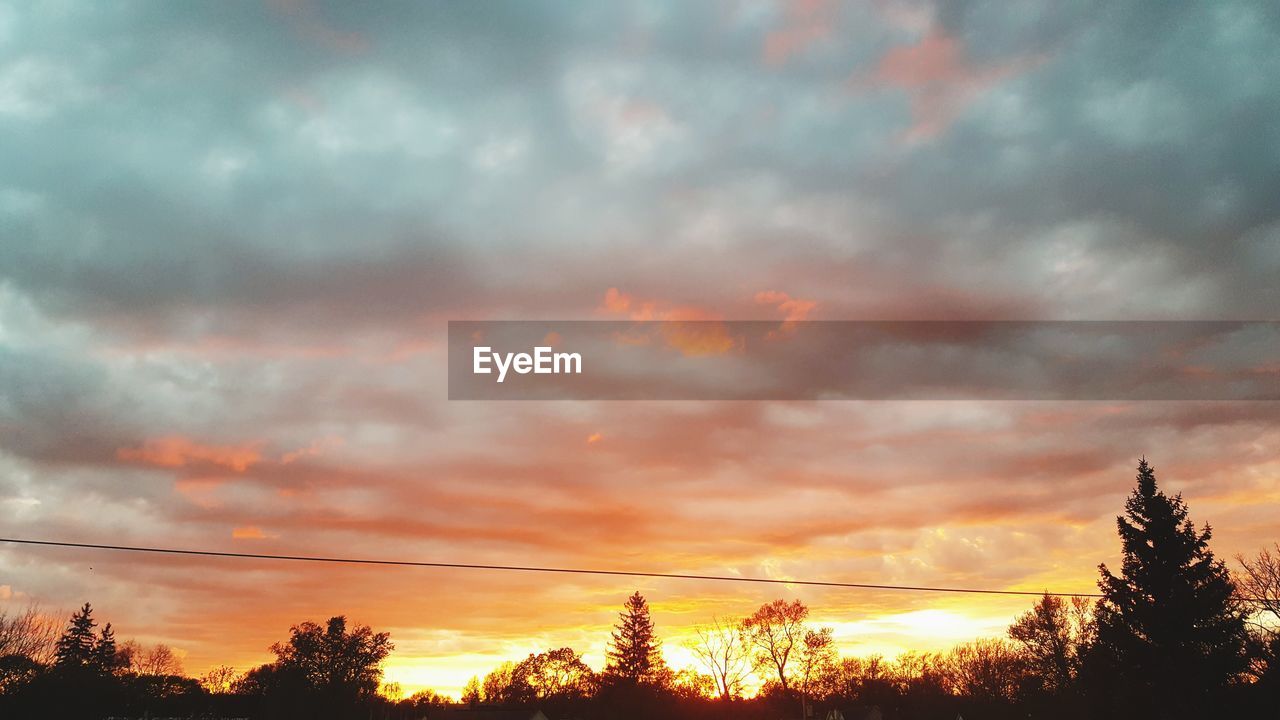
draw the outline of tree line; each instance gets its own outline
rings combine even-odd
[[[627,598],[611,635],[603,671],[594,671],[572,647],[557,648],[505,663],[468,683],[458,704],[428,690],[404,699],[396,686],[382,683],[382,663],[394,648],[389,635],[336,616],[321,624],[305,622],[291,628],[288,639],[270,646],[275,660],[243,673],[219,666],[198,679],[187,677],[171,648],[117,641],[111,623],[99,625],[87,603],[63,625],[36,610],[0,615],[0,716],[105,717],[434,718],[472,708],[509,707],[540,708],[549,718],[846,718],[875,707],[883,718],[1196,718],[1273,713],[1280,704],[1280,546],[1238,559],[1234,575],[1210,550],[1211,528],[1194,526],[1183,498],[1160,491],[1153,469],[1144,459],[1117,526],[1123,558],[1119,567],[1099,566],[1100,600],[1045,595],[1014,620],[1003,637],[978,639],[942,652],[909,652],[897,657],[840,657],[831,629],[811,622],[810,608],[798,600],[775,600],[742,617],[715,617],[698,626],[687,645],[698,665],[678,670],[667,666],[646,599],[638,591]]]

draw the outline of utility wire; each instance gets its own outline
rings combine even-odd
[[[1036,591],[897,585],[809,580],[799,580],[738,576],[710,575],[595,569],[394,560],[380,559],[290,555],[130,546],[29,539],[0,538],[0,542],[23,545],[159,554],[247,559],[386,566],[566,574],[768,584],[875,590],[1040,597],[1045,595],[1069,598],[1100,598],[1100,594],[1092,593],[1040,592]]]

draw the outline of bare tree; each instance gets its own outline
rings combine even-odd
[[[1237,577],[1237,584],[1239,595],[1254,611],[1251,622],[1269,634],[1274,635],[1280,634],[1280,542],[1275,545],[1276,554],[1273,555],[1270,549],[1264,548],[1252,559],[1237,554],[1236,558],[1243,570]]]
[[[133,658],[133,669],[140,675],[162,676],[183,674],[183,669],[181,661],[171,648],[163,644],[158,644],[149,649],[135,654]]]
[[[796,676],[801,697],[802,717],[809,717],[808,703],[812,698],[813,690],[822,676],[829,673],[836,663],[837,655],[831,628],[822,628],[818,630],[805,630],[798,657]]]
[[[949,689],[955,694],[975,699],[1008,702],[1015,701],[1023,677],[1025,665],[1013,645],[1003,639],[981,639],[954,647],[947,656],[948,681]]]
[[[128,639],[118,644],[115,654],[117,666],[131,672],[138,674],[142,674],[139,667],[144,651],[142,646],[136,639]]]
[[[896,664],[885,659],[882,655],[875,654],[865,658],[855,657],[842,657],[819,671],[812,694],[818,696],[833,697],[869,705],[882,704],[907,683]],[[914,657],[903,654],[903,658],[911,661]]]
[[[453,703],[450,699],[430,689],[424,689],[414,693],[408,698],[408,702],[416,709],[421,711],[425,710],[429,713],[431,708],[442,708]],[[463,702],[468,702],[465,691],[463,697]]]
[[[21,656],[41,665],[51,664],[55,658],[56,643],[61,631],[61,621],[58,617],[42,612],[38,606],[32,605],[20,612],[11,614],[7,611],[0,611],[0,656]]]
[[[230,693],[239,675],[233,667],[225,665],[221,665],[208,670],[200,679],[200,684],[209,692],[213,694],[225,694]]]
[[[897,686],[904,692],[911,692],[925,694],[944,694],[950,692],[951,683],[947,655],[938,652],[924,653],[909,651],[895,659],[891,673]]]
[[[1084,650],[1092,642],[1095,631],[1090,600],[1083,598],[1066,599],[1045,594],[1030,610],[1019,617],[1008,629],[1009,636],[1020,644],[1023,655],[1029,667],[1045,689],[1056,693],[1065,691],[1073,685],[1082,663]]]
[[[683,701],[700,701],[717,695],[719,691],[716,680],[710,675],[702,673],[691,667],[686,667],[674,672],[670,684],[670,692],[677,698]]]
[[[810,610],[797,599],[789,603],[780,599],[764,605],[744,621],[744,628],[749,645],[754,651],[756,667],[776,673],[780,686],[784,693],[790,693],[791,687],[788,665],[794,655],[798,653],[804,637],[804,624]]]
[[[713,617],[711,623],[695,628],[696,639],[688,643],[688,647],[714,680],[716,692],[722,700],[728,701],[740,694],[744,683],[751,669],[751,659],[742,621],[731,619]]]
[[[1235,556],[1242,569],[1236,576],[1237,593],[1243,605],[1249,609],[1247,621],[1250,664],[1250,672],[1258,678],[1280,674],[1280,543],[1277,543],[1274,555],[1269,548],[1264,548],[1252,559],[1239,555]]]

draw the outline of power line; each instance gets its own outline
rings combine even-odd
[[[768,584],[875,590],[1040,597],[1045,595],[1070,598],[1100,598],[1097,593],[1076,593],[898,585],[811,580],[799,580],[738,576],[708,575],[596,569],[416,561],[271,554],[81,543],[30,539],[0,538],[0,542],[13,544],[158,554],[246,559],[386,566],[566,574]]]

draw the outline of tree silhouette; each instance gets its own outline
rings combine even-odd
[[[128,660],[118,656],[117,646],[115,640],[114,633],[111,623],[107,623],[101,630],[92,652],[92,665],[103,672],[113,672],[122,667],[122,661]]]
[[[1022,661],[1012,644],[1003,639],[985,638],[958,645],[949,652],[946,658],[947,681],[953,694],[988,702],[1011,703],[1016,700],[1024,674]]]
[[[36,606],[32,605],[20,612],[12,614],[4,610],[0,610],[0,657],[17,656],[25,658],[39,665],[51,664],[54,660],[56,644],[60,634],[61,624],[55,617],[45,614]]]
[[[1234,587],[1225,566],[1209,551],[1210,527],[1197,532],[1180,494],[1170,497],[1158,489],[1154,470],[1143,458],[1138,466],[1137,485],[1125,504],[1125,515],[1116,519],[1123,555],[1121,576],[1113,575],[1103,563],[1099,585],[1104,597],[1097,606],[1098,649],[1111,672],[1123,683],[1115,693],[1130,701],[1130,711],[1150,717],[1184,717],[1215,707],[1221,689],[1243,669],[1244,617],[1233,597]]]
[[[805,631],[800,647],[796,665],[796,686],[801,697],[802,717],[809,717],[809,704],[814,696],[814,691],[823,676],[830,674],[838,659],[838,655],[834,642],[832,628],[825,627],[817,630],[810,629]]]
[[[1046,594],[1027,612],[1020,616],[1008,629],[1009,636],[1020,644],[1023,655],[1033,675],[1044,691],[1055,695],[1067,692],[1073,688],[1086,650],[1093,641],[1096,628],[1092,617],[1091,604],[1086,598],[1064,598]]]
[[[231,692],[238,675],[233,667],[226,665],[218,665],[206,672],[200,679],[201,684],[210,694],[225,694]]]
[[[171,648],[164,644],[158,644],[147,650],[134,641],[130,641],[127,645],[130,650],[127,656],[130,669],[137,674],[151,676],[172,676],[184,674],[181,661]]]
[[[1250,610],[1248,624],[1251,674],[1280,700],[1280,544],[1275,544],[1275,554],[1265,547],[1253,558],[1236,555],[1242,569],[1238,582],[1238,590],[1244,604]]]
[[[347,696],[369,696],[374,694],[379,686],[382,674],[381,663],[393,648],[388,633],[375,633],[366,625],[347,631],[345,615],[330,618],[325,627],[307,621],[292,627],[290,641],[273,645],[270,650],[277,655],[277,664],[287,670],[297,670],[311,687]]]
[[[382,662],[393,648],[388,633],[374,633],[367,625],[348,629],[345,616],[334,616],[323,626],[308,621],[291,627],[289,641],[272,645],[270,649],[276,656],[276,661],[250,670],[232,684],[233,695],[255,698],[260,704],[254,717],[272,718],[277,717],[341,718],[362,717],[380,701],[376,694],[382,678]]]
[[[467,683],[460,698],[463,703],[474,706],[483,700],[483,690],[480,679],[474,675]]]
[[[845,702],[857,702],[868,705],[875,705],[887,710],[896,704],[908,681],[915,676],[910,672],[918,665],[912,664],[917,656],[904,653],[899,661],[892,662],[877,654],[866,658],[844,657],[833,663],[818,675],[815,695]]]
[[[92,618],[92,607],[87,601],[80,610],[73,614],[67,627],[57,641],[55,652],[55,664],[60,667],[88,667],[94,665],[96,640],[94,630],[96,623]]]
[[[610,677],[636,684],[654,683],[664,675],[665,667],[647,603],[644,597],[637,591],[627,599],[618,624],[612,634],[612,641],[607,653],[608,664],[605,671]]]
[[[503,704],[517,701],[515,693],[519,692],[514,679],[515,662],[505,661],[484,676],[483,682],[480,688],[479,699],[487,703],[498,703]]]
[[[41,665],[27,656],[18,654],[5,654],[0,656],[0,699],[36,679],[44,669]]]
[[[530,655],[519,663],[505,662],[486,675],[483,685],[469,683],[464,694],[464,702],[482,700],[486,702],[504,704],[527,704],[538,700],[565,701],[579,700],[590,696],[594,692],[595,674],[576,652],[566,647]]]
[[[716,694],[724,701],[729,701],[741,693],[743,684],[750,672],[750,653],[744,637],[742,622],[738,620],[713,617],[711,623],[695,629],[696,639],[687,645],[713,679]]]
[[[1261,629],[1274,634],[1280,634],[1280,605],[1280,543],[1276,543],[1274,555],[1268,547],[1261,550],[1251,559],[1239,554],[1235,557],[1243,569],[1238,583],[1241,596],[1249,603],[1255,606],[1256,614],[1268,617],[1271,623],[1259,623]]]
[[[789,666],[793,656],[799,653],[805,634],[804,624],[810,610],[797,599],[789,603],[780,599],[764,605],[744,621],[747,639],[755,651],[755,661],[757,668],[766,668],[777,676],[779,684],[784,694],[789,694],[791,689]]]
[[[577,653],[570,648],[566,647],[531,655],[514,668],[513,677],[528,694],[528,699],[545,699],[560,700],[585,698],[591,694],[595,680],[594,674]]]

